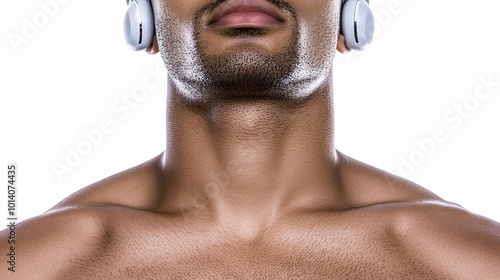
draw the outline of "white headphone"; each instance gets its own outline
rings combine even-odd
[[[371,43],[374,35],[374,17],[369,5],[369,0],[342,0],[341,23],[341,32],[344,36],[346,40],[346,46],[351,49],[356,50],[363,50],[365,46]],[[153,11],[151,5],[150,0],[126,0],[128,8],[124,21],[124,31],[127,44],[134,50],[143,50],[151,46],[155,31]]]
[[[374,17],[369,5],[369,0],[343,0],[341,15],[341,32],[344,36],[346,40],[346,46],[351,49],[356,50],[363,50],[367,45],[371,43],[374,35]]]
[[[155,32],[154,19],[153,12],[150,0],[126,0],[128,5],[128,9],[124,19],[124,29],[125,39],[128,45],[135,51],[143,50],[152,45],[153,39]]]

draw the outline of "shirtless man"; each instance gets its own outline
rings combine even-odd
[[[492,220],[477,216],[454,204],[445,201],[421,187],[353,159],[335,150],[332,99],[333,94],[331,68],[335,50],[346,52],[345,38],[338,32],[340,0],[252,0],[270,15],[249,14],[221,19],[220,12],[230,7],[249,5],[244,0],[152,0],[157,36],[147,51],[153,54],[160,51],[168,70],[167,139],[165,152],[147,162],[85,188],[64,200],[43,215],[22,222],[17,228],[15,273],[6,270],[7,230],[1,232],[2,269],[0,279],[253,279],[500,279],[500,225]]]

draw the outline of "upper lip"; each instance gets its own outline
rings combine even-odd
[[[218,21],[223,17],[231,13],[238,12],[257,12],[264,13],[273,17],[277,20],[281,22],[285,22],[285,19],[281,12],[273,5],[265,0],[229,0],[224,2],[217,8],[214,11],[207,21],[209,25],[214,23]]]

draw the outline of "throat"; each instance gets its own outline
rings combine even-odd
[[[254,143],[262,148],[271,147],[282,144],[283,139],[288,133],[287,129],[293,126],[295,121],[303,112],[298,106],[288,105],[284,105],[282,101],[275,101],[254,99],[244,100],[230,100],[224,101],[213,107],[209,110],[210,127],[214,135],[217,139],[223,145],[234,143],[245,142]]]
[[[333,120],[329,99],[319,96],[295,105],[283,101],[263,99],[235,99],[217,103],[201,110],[176,104],[167,115],[167,131],[168,139],[165,161],[165,178],[170,178],[165,195],[178,208],[194,208],[214,214],[218,219],[232,221],[233,227],[243,229],[243,236],[252,235],[287,209],[295,207],[324,206],[335,195],[332,187],[335,183],[335,152],[333,144]]]

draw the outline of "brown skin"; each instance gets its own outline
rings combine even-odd
[[[167,144],[165,152],[149,161],[85,188],[69,197],[41,216],[24,221],[16,229],[16,274],[6,270],[7,264],[2,260],[0,279],[498,279],[500,272],[500,225],[445,201],[421,187],[345,156],[334,149],[331,64],[335,47],[341,52],[348,51],[337,28],[338,2],[329,0],[287,0],[290,9],[279,7],[286,19],[283,24],[265,30],[265,34],[244,33],[235,38],[233,33],[205,26],[212,10],[199,14],[200,10],[213,2],[209,0],[155,0],[154,4],[158,38],[146,52],[154,54],[160,51],[169,70],[167,114]],[[0,253],[8,252],[8,230],[0,232]],[[297,39],[306,42],[297,49]],[[296,56],[283,59],[282,53]],[[273,85],[265,77],[278,81]]]

